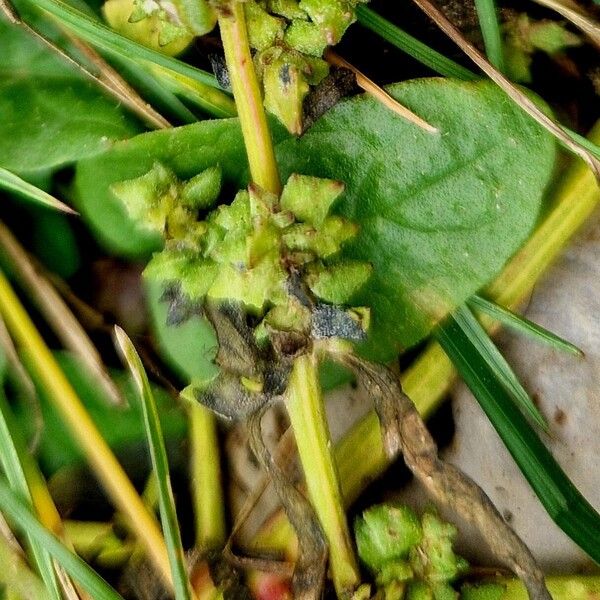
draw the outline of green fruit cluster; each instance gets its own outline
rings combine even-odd
[[[457,600],[458,594],[452,586],[453,581],[465,572],[468,566],[465,560],[454,553],[452,546],[457,533],[455,526],[441,520],[437,514],[430,510],[425,512],[420,519],[410,508],[402,505],[384,504],[367,509],[355,522],[355,532],[359,555],[363,563],[373,572],[378,588],[382,590],[385,598],[394,598],[400,600]]]
[[[311,87],[321,82],[329,72],[328,64],[322,59],[325,49],[338,43],[347,29],[355,20],[356,6],[360,0],[250,0],[244,4],[249,34],[250,44],[256,51],[255,66],[263,87],[265,107],[281,121],[292,134],[300,134],[302,130],[303,102]]]
[[[364,262],[340,260],[337,256],[343,243],[356,235],[357,227],[341,217],[329,214],[332,205],[345,188],[341,182],[301,175],[291,175],[279,198],[253,184],[238,193],[230,204],[215,205],[221,189],[221,173],[218,166],[209,168],[187,181],[180,181],[170,169],[157,162],[150,171],[138,178],[113,184],[112,191],[125,205],[130,216],[143,227],[160,232],[165,240],[164,249],[154,255],[145,270],[145,275],[163,282],[188,304],[199,306],[208,300],[233,302],[243,307],[244,311],[260,320],[255,332],[257,338],[267,338],[270,330],[294,332],[309,336],[313,325],[313,306],[316,301],[345,306],[370,275],[372,266]],[[362,327],[368,319],[368,311],[357,309],[351,314]],[[312,295],[314,300],[306,301],[302,294]]]
[[[243,1],[250,46],[255,51],[254,58],[256,70],[262,85],[265,107],[277,117],[292,134],[302,133],[303,102],[311,87],[318,84],[328,75],[329,67],[322,57],[325,49],[338,43],[347,29],[355,20],[356,5],[363,0],[244,0],[106,0],[103,9],[104,15],[110,25],[124,35],[169,54],[181,52],[195,36],[206,34],[215,27],[218,11],[227,11],[228,2]]]

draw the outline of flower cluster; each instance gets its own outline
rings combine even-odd
[[[156,162],[150,171],[138,178],[113,184],[112,191],[125,205],[131,217],[144,227],[160,232],[165,240],[164,249],[153,256],[145,271],[146,276],[160,280],[188,304],[200,306],[207,300],[236,303],[259,323],[255,330],[256,339],[266,339],[271,331],[291,331],[308,336],[314,334],[315,320],[323,317],[323,309],[315,311],[319,304],[347,305],[354,294],[370,276],[371,267],[368,263],[338,259],[341,245],[356,234],[357,226],[336,215],[330,215],[330,209],[345,187],[340,182],[301,175],[291,175],[279,198],[254,185],[238,193],[230,204],[222,204],[211,210],[220,194],[221,174],[218,166],[209,168],[187,181],[180,181],[172,170]],[[369,313],[364,308],[342,313],[363,331]]]
[[[360,558],[374,574],[378,587],[384,590],[385,597],[404,598],[408,600],[455,600],[458,596],[451,583],[464,573],[468,567],[468,563],[454,552],[452,546],[457,533],[455,526],[440,519],[436,513],[430,510],[425,512],[420,519],[409,507],[401,505],[384,504],[370,508],[359,517],[355,524],[356,539]]]

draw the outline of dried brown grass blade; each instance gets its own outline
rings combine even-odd
[[[388,368],[361,359],[353,355],[345,355],[344,362],[354,370],[375,402],[375,407],[381,422],[386,452],[392,457],[402,453],[405,462],[417,479],[438,502],[450,508],[475,525],[481,533],[496,557],[522,579],[532,600],[551,600],[542,572],[528,548],[505,521],[483,490],[472,480],[460,470],[439,458],[437,447],[424,422],[410,398],[402,391],[398,378]]]
[[[464,53],[518,105],[534,119],[551,133],[568,148],[587,163],[595,174],[600,181],[600,161],[579,144],[574,141],[524,93],[489,63],[482,53],[472,44],[464,38],[462,34],[436,5],[429,0],[412,0],[426,14],[431,18],[442,31],[459,46]]]
[[[325,53],[325,59],[332,65],[350,70],[355,76],[357,85],[366,92],[382,104],[406,120],[431,133],[437,133],[439,130],[411,111],[396,100],[382,88],[364,74],[356,67],[337,54],[332,49],[327,49]]]
[[[58,337],[82,362],[88,371],[95,379],[113,405],[123,405],[124,401],[117,388],[106,372],[100,355],[79,322],[54,288],[35,266],[32,260],[6,226],[0,222],[0,248],[10,263],[19,282],[29,295],[34,303],[43,315]]]

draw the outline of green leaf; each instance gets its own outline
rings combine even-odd
[[[21,173],[59,167],[107,149],[117,140],[128,138],[141,130],[138,124],[126,116],[116,102],[109,99],[74,69],[21,29],[0,20],[0,41],[2,45],[2,61],[0,71],[0,165],[13,172]]]
[[[95,600],[124,600],[121,596],[79,557],[68,549],[37,520],[21,497],[12,491],[3,476],[0,479],[0,510],[25,533],[32,538],[62,565],[66,572]]]
[[[468,302],[471,308],[481,312],[504,325],[535,340],[545,343],[550,346],[563,351],[579,356],[583,356],[583,352],[581,349],[541,326],[497,304],[475,294]]]
[[[115,326],[115,339],[118,346],[135,382],[143,414],[144,425],[154,472],[157,484],[160,515],[168,553],[176,600],[191,600],[192,595],[187,575],[184,555],[170,479],[168,461],[156,403],[144,368],[135,347],[127,335],[120,327]]]
[[[281,128],[273,128],[276,148],[284,182],[292,172],[343,181],[347,188],[332,210],[360,226],[358,235],[344,247],[347,258],[371,263],[375,272],[353,302],[372,307],[373,322],[370,339],[362,351],[379,363],[391,360],[398,351],[419,342],[441,318],[490,281],[527,237],[535,223],[554,165],[556,149],[553,139],[507,99],[491,82],[468,83],[437,79],[423,79],[390,86],[389,93],[442,131],[432,135],[403,120],[373,99],[363,96],[338,104],[299,139],[289,137]],[[222,165],[224,182],[239,188],[247,184],[246,158],[237,119],[199,123],[170,131],[149,133],[116,145],[106,153],[81,162],[77,167],[78,209],[112,251],[139,255],[159,246],[159,239],[150,240],[126,218],[123,208],[110,192],[110,184],[148,173],[156,159],[173,170],[183,180],[214,164]]]
[[[111,374],[127,404],[127,408],[114,407],[98,388],[93,378],[81,367],[81,363],[69,352],[56,352],[55,357],[109,446],[117,453],[124,452],[128,449],[144,443],[144,431],[140,409],[130,377],[124,371],[113,371]],[[45,427],[41,435],[39,450],[39,459],[45,471],[52,473],[64,466],[83,463],[84,459],[78,446],[73,442],[60,418],[53,409],[45,390],[39,385],[38,392]],[[156,387],[154,393],[159,406],[164,434],[169,441],[178,444],[186,435],[186,417],[163,389]],[[35,425],[30,407],[25,401],[15,406],[16,415],[28,434],[35,432]],[[25,354],[23,360],[25,364],[31,359]]]
[[[434,331],[437,339],[478,401],[525,477],[552,519],[575,542],[596,562],[600,564],[600,516],[579,492],[542,442],[513,401],[505,387],[489,364],[480,346],[480,335],[474,335],[473,329],[464,327],[452,314],[446,322]]]
[[[430,134],[399,118],[376,101],[366,96],[336,105],[301,138],[284,140],[277,148],[283,180],[291,171],[345,181],[346,192],[333,209],[360,227],[358,235],[343,250],[348,257],[371,263],[375,270],[353,302],[372,308],[372,335],[363,350],[373,361],[390,361],[398,351],[423,339],[437,322],[493,278],[528,236],[534,225],[554,166],[556,151],[554,140],[489,82],[461,83],[452,80],[426,79],[389,86],[390,94],[440,130],[441,134]]]

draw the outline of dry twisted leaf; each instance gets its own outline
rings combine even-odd
[[[439,458],[437,447],[426,426],[411,400],[402,390],[397,378],[387,367],[365,361],[349,353],[342,359],[349,367],[353,368],[373,399],[381,422],[386,452],[392,457],[402,452],[406,464],[415,476],[438,502],[449,507],[475,525],[480,530],[496,557],[522,579],[532,600],[552,600],[545,585],[543,573],[529,550],[506,522],[482,489],[460,470]]]

